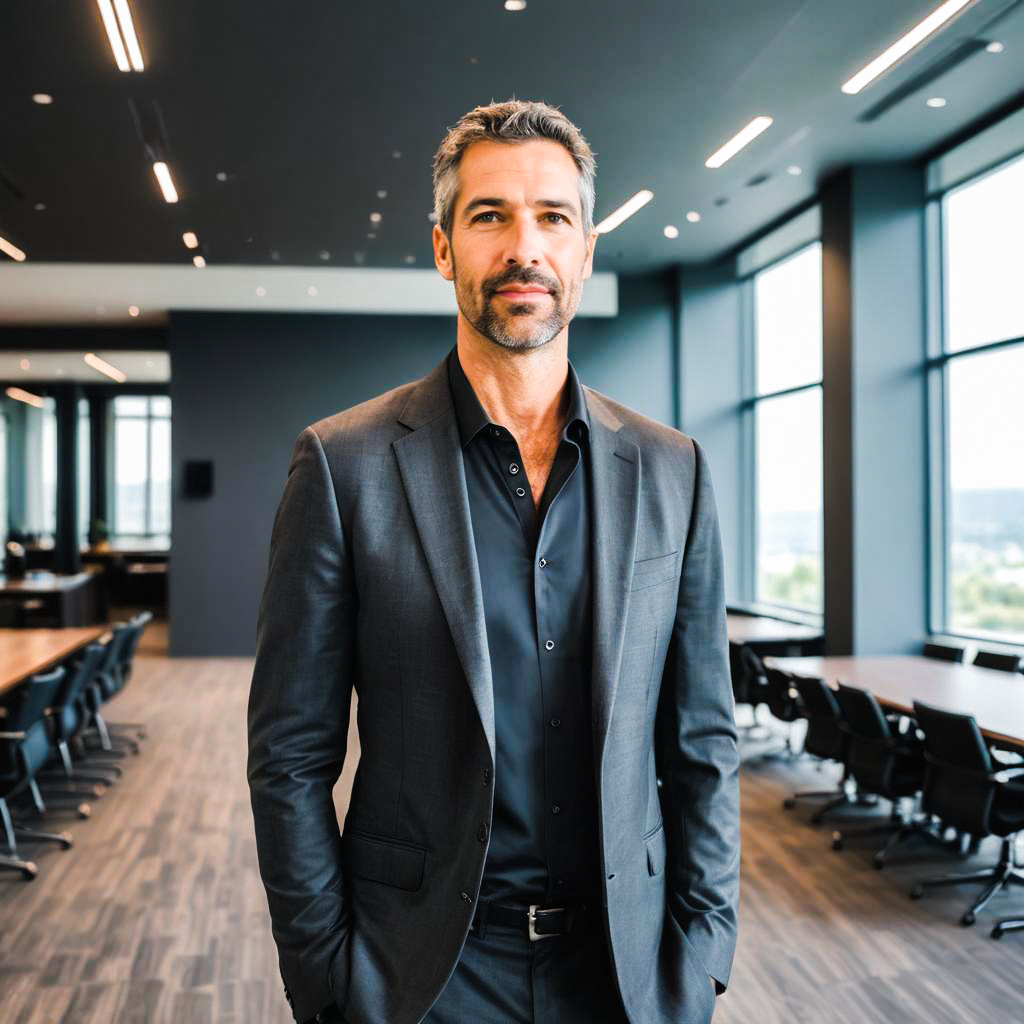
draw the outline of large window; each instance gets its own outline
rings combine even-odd
[[[135,539],[143,540],[170,539],[170,398],[165,396],[117,396],[112,403],[114,484],[112,510],[113,536],[120,541]]]
[[[1019,158],[946,194],[941,203],[944,313],[943,352],[933,363],[933,372],[941,376],[943,453],[939,468],[943,514],[938,525],[941,556],[939,607],[943,621],[933,624],[939,631],[1024,644],[1024,287],[1024,158]]]
[[[753,407],[754,447],[754,582],[756,602],[818,613],[823,611],[822,382],[822,307],[821,246],[815,243],[753,276],[755,365]]]

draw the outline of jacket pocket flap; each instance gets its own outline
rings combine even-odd
[[[422,884],[425,860],[425,850],[415,845],[383,837],[376,837],[346,830],[343,834],[344,868],[352,876],[366,879],[409,891],[417,891]]]

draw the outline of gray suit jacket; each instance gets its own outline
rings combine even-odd
[[[454,969],[473,917],[486,854],[493,801],[494,709],[482,596],[455,415],[443,360],[429,375],[311,425],[298,438],[273,530],[249,708],[249,777],[259,859],[287,994],[297,1020],[306,1020],[334,1000],[351,1024],[415,1024],[426,1014]],[[735,946],[739,861],[738,761],[729,673],[719,528],[706,456],[692,439],[585,388],[592,425],[593,579],[592,723],[602,846],[604,921],[625,1009],[636,1024],[706,1024],[715,1002],[708,975],[727,983]],[[357,691],[361,755],[342,835],[331,796],[345,759],[352,687]]]

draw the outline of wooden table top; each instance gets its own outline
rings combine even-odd
[[[820,628],[765,617],[728,613],[727,618],[728,639],[738,643],[759,642],[797,643],[820,639],[823,634]]]
[[[838,681],[872,692],[881,703],[900,712],[912,714],[914,699],[945,710],[973,716],[984,734],[991,740],[1019,747],[1024,745],[1024,675],[953,663],[917,656],[862,656],[858,657],[836,657],[766,658],[765,663],[797,675],[821,678],[834,685]]]
[[[0,593],[17,594],[54,593],[73,589],[86,583],[91,577],[92,573],[85,571],[75,574],[57,574],[47,571],[34,570],[29,572],[24,578],[13,579],[0,574]]]
[[[100,626],[48,629],[0,629],[0,694],[9,691],[31,676],[47,669],[62,661],[77,650],[100,637],[109,630],[107,625]]]

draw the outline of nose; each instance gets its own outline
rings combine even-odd
[[[539,231],[531,216],[515,217],[511,222],[507,236],[506,250],[504,254],[505,265],[538,266],[541,261],[541,252]]]

